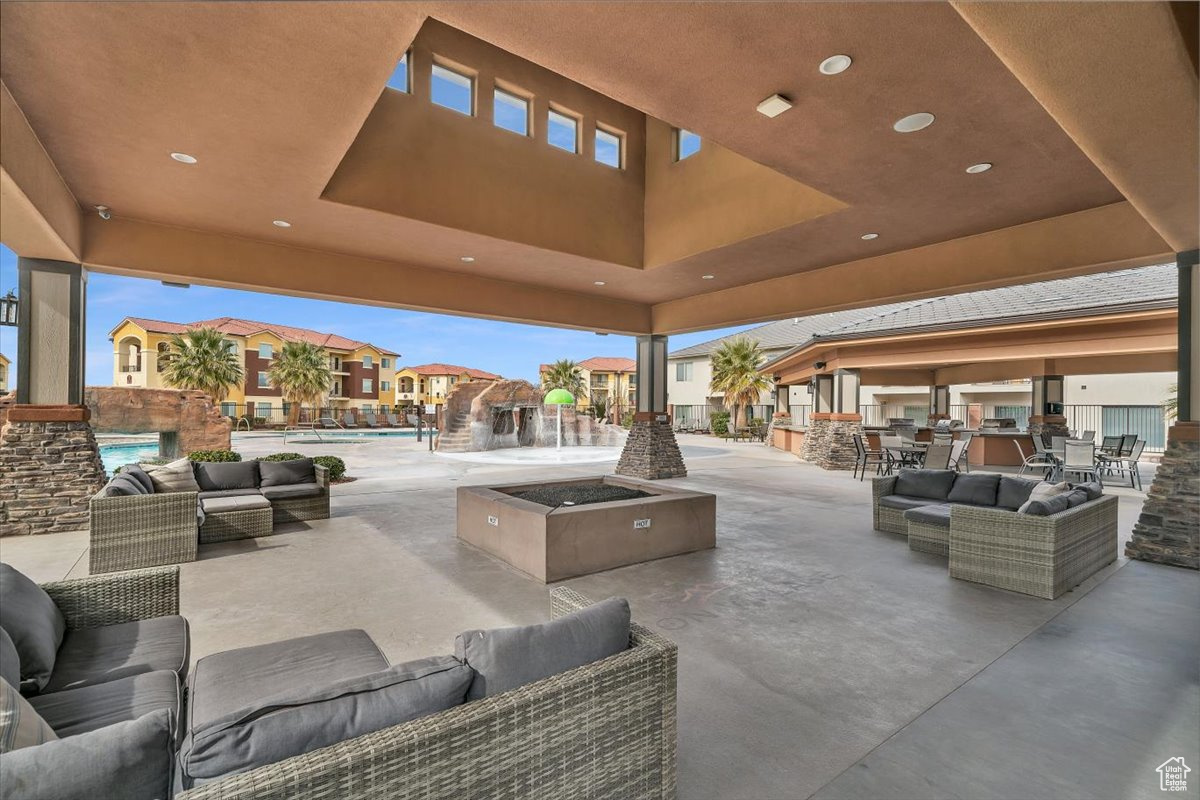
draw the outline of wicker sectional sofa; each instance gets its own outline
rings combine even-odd
[[[83,795],[138,799],[174,796],[180,800],[285,798],[289,800],[464,797],[489,798],[550,798],[613,797],[665,800],[675,796],[676,734],[676,647],[630,619],[627,602],[614,598],[595,604],[569,589],[551,591],[551,623],[461,634],[456,654],[390,666],[365,631],[339,631],[205,656],[187,672],[187,638],[148,648],[160,660],[183,661],[180,672],[157,669],[158,694],[110,691],[107,706],[90,710],[83,694],[57,719],[70,719],[74,728],[54,740],[0,754],[0,777],[8,799]],[[161,620],[178,620],[179,567],[159,567],[44,585],[72,629],[135,623],[152,632]],[[138,672],[137,648],[122,650],[124,672]],[[428,705],[432,696],[441,695],[442,709],[412,714],[412,703]],[[63,699],[33,692],[32,702],[63,709]],[[336,677],[309,685],[314,669]],[[296,754],[275,760],[279,747],[292,747]],[[219,775],[232,758],[239,767]],[[389,713],[407,720],[387,724]],[[144,682],[145,673],[121,680]],[[97,664],[98,673],[114,666]]]
[[[124,469],[91,499],[89,567],[92,574],[194,561],[200,544],[270,535],[277,524],[329,518],[329,474],[326,468],[307,459],[279,462],[192,463],[195,480],[190,489],[164,491],[162,483],[136,465]]]
[[[1044,515],[1019,511],[1038,482],[1014,476],[983,473],[961,475],[949,470],[908,470],[897,475],[873,478],[872,490],[873,521],[876,530],[907,535],[910,549],[948,557],[950,576],[1052,600],[1117,559],[1117,497],[1103,494],[1099,483],[1074,487],[1070,506]]]

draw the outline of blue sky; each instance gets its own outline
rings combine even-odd
[[[112,378],[112,345],[107,335],[125,316],[138,316],[184,323],[223,315],[316,329],[366,341],[401,353],[400,364],[444,362],[496,372],[507,377],[537,381],[538,364],[564,358],[579,360],[594,356],[634,357],[634,338],[625,336],[598,336],[594,333],[528,325],[199,286],[183,289],[165,287],[155,281],[91,272],[88,281],[87,316],[87,384],[110,385]],[[16,255],[0,244],[0,295],[17,287]],[[671,349],[682,348],[745,327],[682,335],[670,339]],[[15,362],[16,328],[0,326],[0,350]]]

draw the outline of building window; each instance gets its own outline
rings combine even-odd
[[[676,380],[680,382],[690,382],[693,378],[693,372],[694,362],[678,362],[676,365]]]
[[[269,343],[260,343],[258,347],[258,354],[260,359],[271,359],[273,356],[273,346]]]
[[[388,369],[391,367],[391,363],[390,358],[382,357],[380,362],[380,366],[384,369]]]
[[[381,391],[388,391],[391,389],[391,385],[389,381],[380,381],[380,387]]]
[[[699,151],[701,147],[701,139],[699,135],[684,129],[676,129],[676,161],[680,161],[693,155]]]
[[[364,355],[362,359],[362,366],[366,369],[372,368],[373,364],[372,356],[368,355]]]
[[[222,402],[220,405],[220,412],[222,416],[229,417],[233,417],[236,412],[235,404],[231,402]]]
[[[549,144],[571,153],[578,153],[578,138],[579,126],[577,118],[550,108],[548,115],[547,139]]]
[[[597,126],[595,134],[595,160],[599,163],[619,169],[623,166],[623,147],[624,139],[623,135]]]
[[[223,343],[224,348],[227,352],[237,356],[237,342],[230,340],[224,340]]]
[[[392,74],[387,83],[387,87],[408,94],[411,90],[409,65],[410,59],[410,55],[407,51],[399,60]]]
[[[373,392],[373,380],[365,377],[362,381],[362,392],[368,394]]]
[[[458,380],[458,379],[459,378],[451,376],[453,377],[449,377],[448,381],[450,385],[454,385]]]
[[[259,388],[269,388],[270,384],[268,378],[268,373],[263,371],[257,372],[257,384]]]
[[[522,135],[529,135],[529,103],[527,99],[501,89],[497,87],[494,91],[493,122],[496,127]]]
[[[473,114],[473,99],[474,81],[471,77],[439,64],[434,64],[432,68],[431,89],[431,99],[436,104],[469,116]]]

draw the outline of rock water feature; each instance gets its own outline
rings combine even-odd
[[[436,447],[439,452],[450,453],[478,452],[516,448],[554,448],[556,443],[556,409],[543,405],[544,393],[525,380],[500,380],[492,382],[474,381],[457,384],[446,397],[442,421],[443,429],[437,439]],[[574,407],[563,407],[562,412],[562,444],[564,448],[585,446],[618,447],[624,444],[627,432],[619,426],[597,421],[589,415],[578,413]]]

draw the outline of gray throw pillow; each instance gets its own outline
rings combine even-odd
[[[1088,493],[1083,488],[1076,488],[1065,495],[1068,501],[1068,507],[1073,508],[1083,504],[1089,501]]]
[[[1091,481],[1085,483],[1077,484],[1072,488],[1075,490],[1083,490],[1087,495],[1088,500],[1094,500],[1103,496],[1103,487],[1102,483],[1095,481]]]
[[[344,679],[328,685],[294,689],[262,700],[190,730],[180,754],[185,788],[197,780],[210,779],[259,767],[463,704],[472,676],[471,669],[452,656],[426,658],[390,667],[382,671]]]
[[[0,679],[0,755],[10,753],[15,750],[35,746],[58,739],[52,728],[8,680]],[[0,791],[5,787],[0,780]]]
[[[308,458],[277,462],[261,461],[258,465],[261,487],[316,483],[316,478],[313,459]]]
[[[194,468],[197,481],[202,491],[216,491],[236,489],[255,489],[258,484],[258,464],[254,460],[244,462],[195,462]]]
[[[151,493],[145,489],[139,481],[131,476],[127,476],[122,472],[112,479],[105,488],[104,494],[109,497],[120,496],[130,496],[145,495]]]
[[[1030,503],[1037,501],[1042,501],[1047,500],[1061,494],[1065,494],[1070,491],[1070,487],[1067,482],[1063,482],[1056,484],[1046,481],[1042,481],[1033,487],[1028,500],[1017,510],[1021,512],[1027,512]]]
[[[456,638],[456,655],[476,672],[467,696],[468,700],[493,696],[535,681],[603,659],[628,649],[630,636],[630,612],[628,602],[623,598],[611,598],[552,621],[535,625],[487,630],[467,630]]]
[[[976,474],[958,474],[946,499],[951,503],[964,504],[978,506],[995,506],[997,502],[997,493],[1000,480],[1000,474],[980,473]]]
[[[129,476],[133,478],[145,489],[145,493],[150,494],[154,492],[154,485],[148,473],[139,464],[129,464],[121,469],[119,474]]]
[[[188,459],[184,458],[162,465],[148,467],[147,473],[151,479],[155,493],[172,492],[199,492],[200,488],[194,475],[191,463]]]
[[[902,470],[898,475],[893,493],[899,495],[932,499],[946,500],[955,480],[956,472],[952,470],[920,470]]]
[[[8,564],[0,563],[0,624],[8,633],[19,656],[21,679],[31,683],[39,691],[44,688],[50,677],[66,628],[64,617],[48,594],[38,585]]]
[[[1041,500],[1031,500],[1022,506],[1020,513],[1036,516],[1049,516],[1066,510],[1070,507],[1068,494],[1060,494]]]
[[[21,682],[20,673],[20,662],[19,655],[10,636],[4,628],[0,626],[0,678],[15,687],[19,687]]]
[[[996,507],[1012,510],[1016,510],[1029,500],[1032,490],[1041,482],[1037,479],[1030,479],[1017,476],[1001,475],[997,495]]]
[[[135,719],[106,726],[87,732],[6,753],[0,760],[0,786],[4,787],[4,800],[74,800],[78,798],[121,798],[125,800],[158,800],[171,797],[173,766],[173,737],[171,711],[160,709]]]

